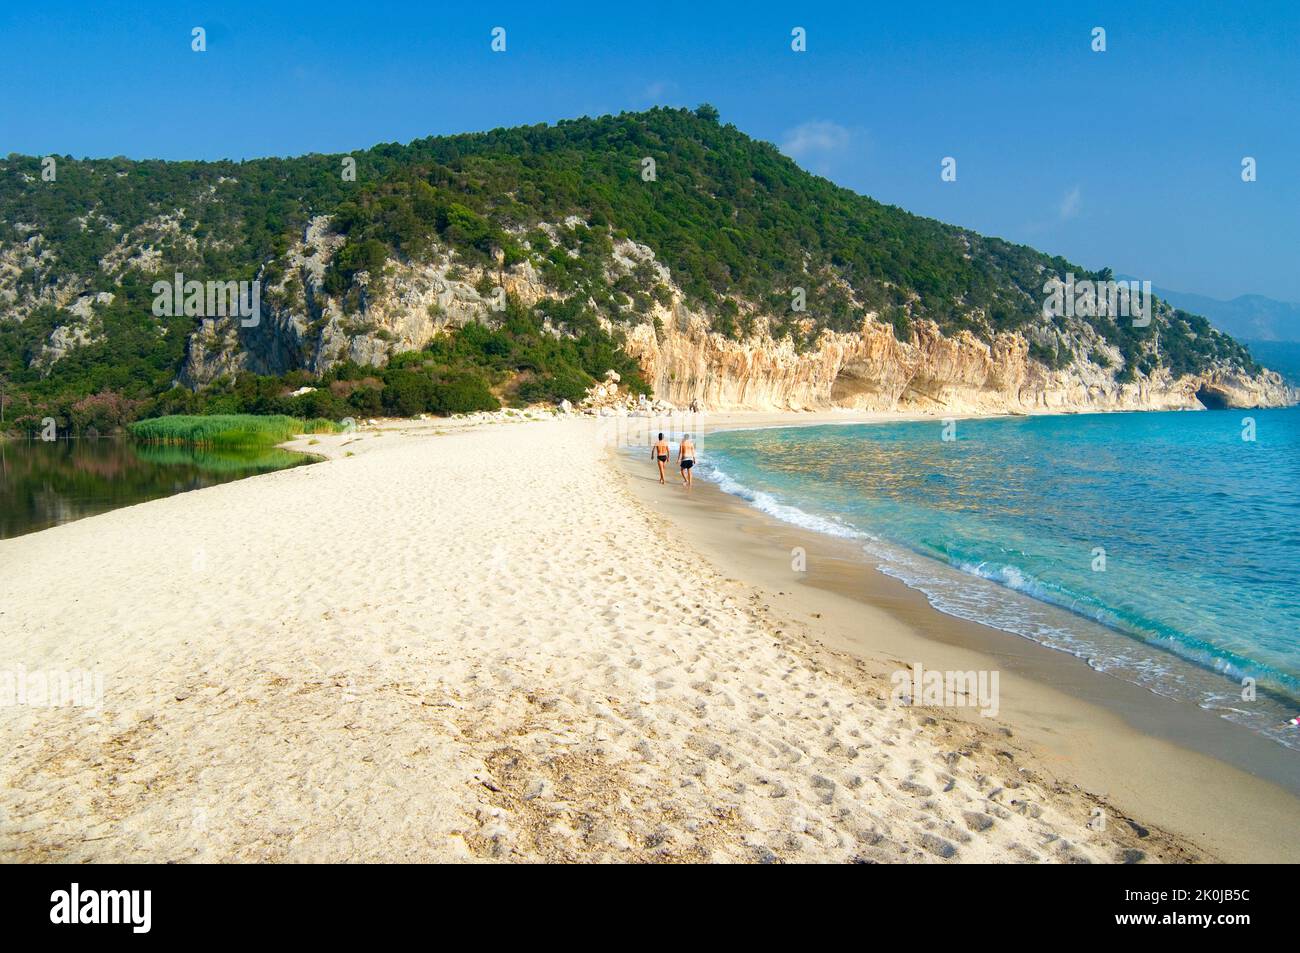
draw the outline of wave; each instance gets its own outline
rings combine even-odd
[[[840,521],[819,516],[781,502],[769,493],[752,489],[737,481],[709,461],[701,461],[697,468],[697,474],[719,486],[726,493],[739,497],[761,511],[782,521],[828,535],[850,539],[869,539],[873,537]]]
[[[1265,713],[1235,706],[1241,699],[1209,674],[1239,682],[1247,677],[1292,700],[1300,698],[1300,683],[1287,673],[1207,644],[1148,619],[1127,616],[1119,610],[1043,580],[1022,566],[990,560],[933,558],[885,540],[855,525],[808,511],[741,482],[712,461],[701,461],[697,471],[701,477],[773,518],[818,533],[861,542],[863,551],[881,572],[924,594],[933,608],[948,615],[1004,631],[1080,658],[1096,671],[1121,676],[1158,695],[1190,702],[1258,730],[1286,746],[1300,749],[1300,741],[1278,725],[1286,710],[1283,703]],[[1159,648],[1205,672],[1203,680],[1149,649]],[[1108,639],[1096,630],[1087,631],[1081,619],[1115,633]],[[972,577],[987,584],[972,584]]]
[[[1155,620],[1114,608],[1060,586],[1044,582],[1025,570],[1012,565],[958,563],[956,569],[1024,594],[1038,601],[1062,608],[1074,614],[1167,651],[1187,661],[1239,682],[1247,677],[1295,700],[1300,700],[1300,682],[1287,673],[1268,665],[1210,644]]]

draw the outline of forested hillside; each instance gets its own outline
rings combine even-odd
[[[809,174],[768,144],[750,139],[704,105],[695,111],[667,109],[383,145],[354,153],[355,181],[345,175],[345,155],[207,163],[55,158],[51,182],[40,157],[11,156],[0,163],[0,370],[7,420],[53,415],[71,426],[99,426],[167,410],[272,411],[299,414],[447,412],[516,401],[576,398],[608,367],[640,386],[637,367],[624,350],[624,332],[677,301],[705,315],[712,330],[728,340],[785,339],[801,353],[827,332],[855,333],[869,320],[886,323],[900,342],[914,340],[921,322],[933,322],[944,336],[967,332],[985,343],[1015,331],[1025,336],[1031,358],[1050,370],[1090,363],[1123,383],[1161,372],[1175,378],[1218,367],[1249,375],[1259,371],[1247,350],[1197,316],[1160,305],[1149,328],[1110,316],[1044,319],[1042,285],[1050,276],[1098,277],[1062,259],[886,206]],[[538,295],[483,314],[482,325],[467,331],[460,319],[421,338],[404,338],[374,318],[401,308],[403,275],[433,261],[444,286],[467,280],[486,298],[511,273],[540,284]],[[198,337],[199,317],[154,315],[152,283],[178,273],[202,281],[261,280],[269,318],[264,328]],[[208,380],[195,377],[202,343],[222,358]],[[654,259],[627,259],[626,247],[649,248]],[[289,398],[289,390],[316,385],[315,397]],[[328,241],[305,238],[312,221]],[[791,305],[803,288],[806,311]]]

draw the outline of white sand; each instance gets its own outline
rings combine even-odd
[[[0,857],[9,860],[113,861],[576,860],[1117,860],[1133,840],[1118,822],[1099,833],[1085,826],[1093,803],[1031,780],[996,750],[995,733],[885,704],[881,684],[776,629],[740,584],[725,580],[655,526],[598,445],[592,420],[567,420],[434,434],[434,426],[325,439],[320,449],[356,455],[175,496],[0,543],[0,670],[92,669],[104,675],[104,709],[0,707]],[[1185,857],[1178,846],[1154,836],[1141,845],[1150,856]]]

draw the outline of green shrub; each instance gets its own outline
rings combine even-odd
[[[491,393],[485,381],[481,378],[471,374],[463,374],[447,381],[435,383],[432,389],[430,410],[434,413],[444,416],[457,413],[469,413],[477,411],[499,409],[501,403]]]
[[[892,319],[892,323],[893,329],[896,339],[902,342],[909,342],[911,337],[910,324],[910,320],[906,312],[901,309],[896,309],[893,314]]]
[[[517,396],[520,403],[557,403],[564,398],[576,404],[584,397],[587,389],[593,383],[590,377],[571,369],[566,369],[554,374],[548,374],[532,378],[522,383],[517,390]]]
[[[410,417],[426,411],[432,402],[432,392],[433,382],[428,374],[417,370],[399,368],[389,370],[385,375],[382,396],[382,406],[386,412],[395,416]]]
[[[382,388],[363,386],[351,392],[347,399],[348,406],[356,412],[367,415],[380,414],[383,408]]]

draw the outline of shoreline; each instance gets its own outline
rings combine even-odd
[[[925,594],[879,571],[855,544],[777,520],[701,479],[689,493],[673,483],[661,488],[651,469],[641,467],[624,451],[614,464],[638,499],[667,521],[684,540],[729,574],[758,589],[764,605],[826,652],[854,657],[883,675],[919,661],[929,670],[999,670],[1003,706],[994,722],[1007,724],[1037,764],[1147,823],[1156,824],[1225,860],[1295,862],[1300,852],[1286,833],[1300,827],[1300,757],[1285,747],[1186,702],[1170,700],[1116,677],[1092,670],[1083,660],[1008,632],[946,614],[931,606]],[[700,433],[755,427],[884,422],[906,419],[896,415],[798,415],[718,414]],[[805,548],[808,572],[792,571],[790,553],[795,545]],[[971,720],[965,709],[944,709],[934,717]]]
[[[750,592],[671,536],[606,464],[595,422],[585,419],[450,428],[433,422],[309,438],[328,460],[131,506],[0,543],[0,671],[95,673],[103,696],[93,707],[0,705],[0,861],[136,861],[1127,862],[1203,860],[1205,853],[1156,828],[1132,827],[1118,813],[1103,831],[1088,826],[1098,800],[1054,781],[985,727],[893,708],[881,699],[882,683],[851,659],[827,657],[752,601]]]
[[[539,421],[396,421],[346,434],[307,435],[284,446],[327,457],[324,463],[281,470],[118,509],[0,543],[0,670],[93,671],[103,678],[102,703],[93,709],[0,705],[0,861],[129,862],[534,861],[731,862],[1177,862],[1287,858],[1296,819],[1265,783],[1207,770],[1195,782],[1248,815],[1229,829],[1241,850],[1224,849],[1178,807],[1149,811],[1124,792],[1076,782],[1076,766],[1040,755],[1029,726],[889,705],[888,668],[848,650],[868,617],[874,634],[902,640],[890,659],[919,658],[910,647],[933,644],[896,619],[909,590],[862,604],[836,592],[785,586],[789,597],[766,597],[763,559],[739,574],[727,561],[754,542],[751,514],[697,505],[680,526],[663,518],[609,459],[597,422],[585,417]],[[718,555],[693,538],[708,516],[727,524]],[[1048,728],[1108,739],[1077,707],[1079,721]],[[1003,707],[1022,698],[1007,676]],[[913,604],[917,619],[948,618]],[[1184,758],[1189,775],[1204,763]]]
[[[1146,655],[1118,656],[1126,661],[1098,670],[1138,685],[1158,695],[1165,694],[1142,677],[1141,667],[1151,656],[1165,660],[1172,671],[1180,673],[1188,685],[1197,684],[1202,697],[1218,697],[1224,690],[1233,691],[1241,685],[1223,685],[1225,674],[1219,667],[1157,645],[1146,645]],[[1008,598],[1017,599],[1058,616],[1063,628],[1088,630],[1084,645],[1095,651],[1127,652],[1130,635],[1093,616],[1077,613],[1067,606],[975,575],[971,582],[982,582]],[[823,415],[808,421],[772,420],[765,413],[757,421],[744,412],[725,414],[701,433],[712,433],[836,425],[874,425],[879,423],[927,421],[931,418],[912,415],[884,416],[873,414],[828,419]],[[1300,697],[1259,687],[1260,716],[1252,722],[1238,721],[1244,726],[1300,753],[1300,734],[1292,741],[1283,725],[1300,707]],[[908,559],[919,559],[958,578],[967,576],[962,570],[898,544],[884,544]],[[1004,420],[1027,416],[1074,416],[1053,411],[1030,415],[976,414],[951,419]],[[975,615],[964,616],[938,608],[946,614],[965,619],[996,631],[1022,636],[1015,629],[1003,629]],[[1079,416],[1123,414],[1163,414],[1184,412],[1175,410],[1087,411]],[[1173,697],[1200,710],[1195,688]],[[1055,649],[1050,643],[1025,636],[1040,645]],[[925,593],[925,587],[908,582],[908,587]],[[727,498],[734,500],[739,497],[727,492]],[[782,517],[773,514],[773,518],[784,524]],[[887,563],[891,557],[881,555]],[[746,505],[746,511],[757,508]]]

